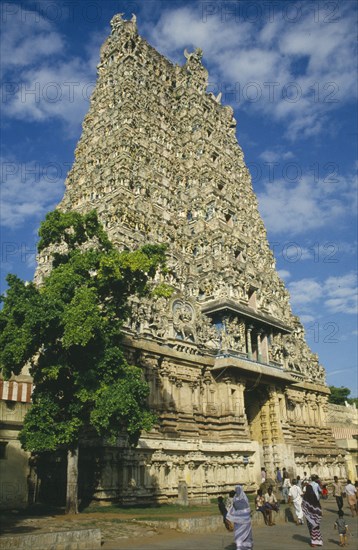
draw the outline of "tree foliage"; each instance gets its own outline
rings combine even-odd
[[[335,404],[340,405],[344,405],[346,401],[351,404],[356,403],[358,406],[358,399],[356,398],[350,398],[349,396],[351,392],[349,388],[342,386],[341,387],[329,386],[330,391],[329,402]]]
[[[165,249],[164,245],[147,245],[133,252],[128,251],[120,252],[113,247],[94,212],[83,216],[78,213],[63,213],[57,210],[48,214],[40,229],[39,250],[53,250],[53,268],[41,286],[24,282],[14,275],[9,275],[7,295],[1,297],[3,308],[0,314],[0,366],[4,377],[8,378],[13,374],[19,374],[26,363],[31,363],[31,371],[34,381],[33,404],[26,416],[20,438],[25,449],[39,452],[74,446],[85,429],[95,430],[98,435],[114,440],[124,430],[132,443],[136,443],[142,429],[150,429],[154,418],[146,405],[149,388],[143,379],[141,369],[127,363],[122,353],[121,332],[123,321],[128,315],[128,297],[134,293],[144,295],[151,291],[147,283],[158,269],[164,269]],[[169,292],[166,287],[158,292]]]

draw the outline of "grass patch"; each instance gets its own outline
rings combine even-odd
[[[172,516],[144,516],[140,517],[136,517],[136,520],[139,521],[155,521],[159,522],[163,521],[174,521],[176,518]]]
[[[190,515],[194,513],[199,513],[203,512],[211,514],[213,512],[217,512],[217,503],[213,504],[187,506],[183,506],[176,504],[171,504],[152,506],[142,506],[128,507],[119,505],[97,506],[91,506],[86,508],[81,512],[82,514],[93,513],[109,514],[117,513],[122,515],[135,517],[135,519],[152,517],[156,519],[164,516],[168,517],[173,516]]]

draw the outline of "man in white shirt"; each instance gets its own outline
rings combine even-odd
[[[303,525],[303,513],[301,503],[302,505],[302,493],[303,495],[302,489],[298,486],[296,478],[292,480],[292,485],[289,490],[288,495],[288,503],[293,502],[297,518],[296,525]]]
[[[267,491],[267,492],[264,497],[265,501],[265,503],[264,507],[266,510],[268,514],[268,525],[271,526],[276,524],[272,521],[272,511],[278,512],[278,505],[277,500],[273,492],[273,490],[272,486],[270,486]]]

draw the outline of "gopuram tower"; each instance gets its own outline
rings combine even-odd
[[[120,249],[133,249],[147,243],[166,243],[168,247],[168,273],[163,280],[173,291],[169,298],[133,299],[131,318],[125,323],[125,347],[129,361],[142,367],[151,389],[150,402],[158,417],[158,423],[150,434],[144,436],[135,450],[128,449],[123,442],[102,452],[102,475],[95,489],[95,498],[133,502],[136,498],[164,502],[187,494],[190,501],[199,501],[232,488],[239,481],[252,491],[260,481],[260,469],[265,466],[269,477],[273,477],[275,468],[285,466],[292,475],[317,472],[323,479],[344,475],[344,457],[340,455],[326,422],[328,388],[325,383],[324,370],[305,342],[303,326],[291,310],[287,291],[277,272],[242,151],[235,136],[236,124],[231,107],[221,105],[219,97],[207,92],[208,74],[201,61],[202,51],[185,52],[186,61],[183,66],[173,65],[138,35],[135,17],[126,22],[117,14],[111,21],[112,33],[102,46],[97,82],[75,155],[75,161],[66,181],[66,192],[59,209],[84,212],[95,209],[111,239]],[[37,280],[51,268],[44,254],[40,259]]]

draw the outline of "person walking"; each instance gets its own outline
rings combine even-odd
[[[303,513],[306,519],[309,532],[311,539],[311,547],[318,547],[323,545],[323,541],[320,529],[320,527],[322,516],[322,512],[319,500],[317,498],[313,488],[311,484],[308,484],[302,500],[302,507]]]
[[[302,486],[302,482],[300,477],[298,474],[296,478],[297,480],[297,485],[300,489],[304,488]]]
[[[281,486],[282,482],[282,475],[281,471],[279,467],[277,467],[276,470],[276,481],[279,486]]]
[[[284,477],[283,482],[282,489],[282,493],[284,500],[287,505],[288,502],[288,498],[289,490],[291,486],[291,483],[289,478],[287,474],[287,477]]]
[[[306,486],[309,482],[309,478],[306,471],[303,472],[302,487],[303,491],[304,491]]]
[[[348,526],[344,518],[344,514],[343,510],[340,509],[338,512],[338,519],[335,521],[334,528],[338,530],[339,537],[340,541],[339,542],[339,546],[344,546],[347,544],[347,540]]]
[[[352,516],[353,517],[357,515],[357,491],[356,487],[352,484],[350,479],[348,479],[344,491],[346,493],[348,504],[350,508]]]
[[[303,523],[302,499],[303,492],[301,488],[299,487],[296,479],[293,479],[291,489],[290,487],[288,495],[289,497],[289,502],[293,501],[292,502],[294,506],[297,519],[296,524],[301,526]]]
[[[237,485],[235,488],[235,494],[232,505],[225,518],[234,524],[234,538],[236,545],[236,550],[252,550],[253,543],[250,506],[246,495],[241,485]]]

